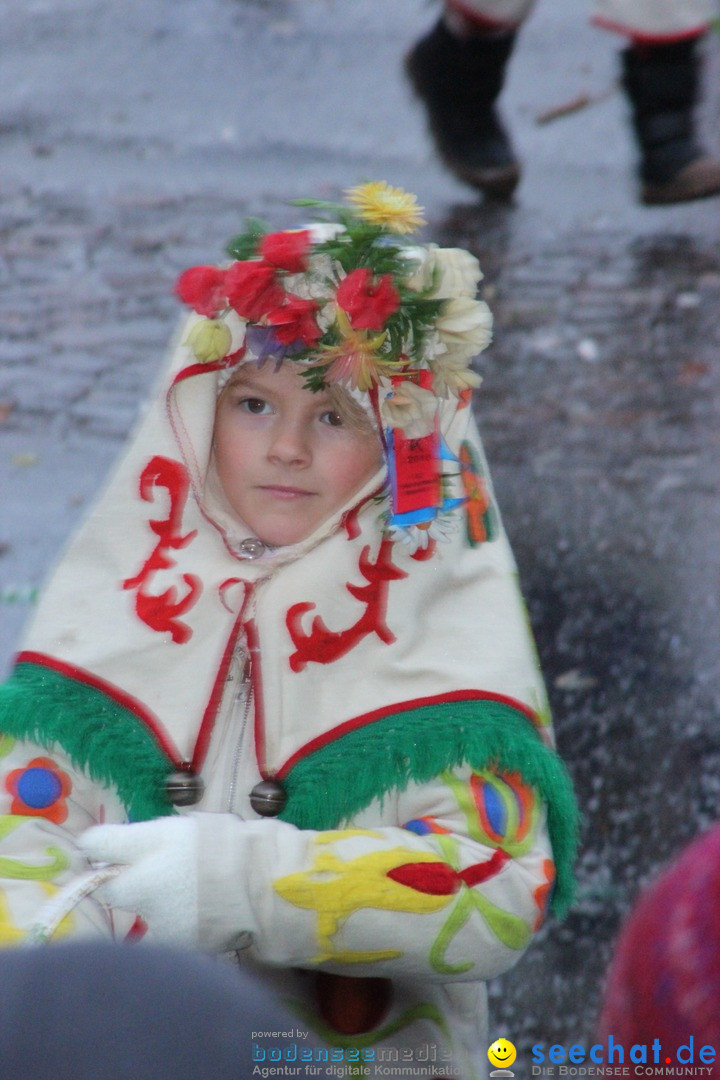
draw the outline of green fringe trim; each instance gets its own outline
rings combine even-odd
[[[38,664],[23,662],[16,666],[10,678],[0,688],[0,731],[15,738],[33,741],[48,749],[58,745],[68,754],[74,766],[104,786],[115,787],[132,821],[142,821],[175,812],[165,793],[165,779],[174,766],[151,733],[134,714],[101,691],[75,679]]]
[[[524,712],[495,700],[469,699],[456,702],[444,702],[393,713],[347,733],[297,762],[283,780],[289,798],[280,817],[302,829],[328,830],[340,827],[373,802],[394,790],[404,790],[410,782],[430,782],[444,771],[467,763],[475,770],[491,767],[501,772],[517,772],[544,800],[557,875],[550,907],[561,918],[574,897],[573,867],[578,844],[579,816],[569,775],[560,757],[543,743]],[[142,821],[176,812],[165,793],[165,779],[174,766],[151,733],[133,713],[96,688],[39,664],[20,662],[9,679],[0,689],[0,732],[50,748],[57,745],[67,753],[74,765],[103,786],[115,787],[132,821]]]
[[[468,764],[475,770],[491,767],[501,772],[519,772],[525,783],[534,788],[547,805],[547,822],[557,874],[550,907],[559,918],[565,914],[574,896],[573,867],[578,847],[579,817],[571,780],[563,762],[540,738],[526,715],[512,706],[494,700],[468,699],[422,706],[389,715],[349,732],[298,761],[282,780],[289,799],[280,817],[302,829],[331,830],[349,821],[375,799],[395,790],[404,790],[409,782],[430,782],[446,770]]]

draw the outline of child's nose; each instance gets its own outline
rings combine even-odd
[[[269,457],[284,464],[296,464],[301,465],[309,462],[311,454],[308,434],[304,425],[287,420],[283,420],[274,427],[269,450]]]

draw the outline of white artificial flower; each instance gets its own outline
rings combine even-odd
[[[437,542],[448,543],[458,528],[458,516],[446,513],[440,514],[432,520],[428,529],[430,538]]]
[[[412,555],[419,550],[426,550],[430,541],[429,529],[421,529],[414,525],[406,526],[390,525],[387,530],[387,534],[390,540],[395,543],[399,542],[407,549],[408,554]]]
[[[446,298],[475,297],[478,285],[483,276],[477,259],[465,250],[454,248],[439,248],[435,245],[429,245],[424,258],[416,271],[406,282],[408,287],[417,291],[432,290],[428,295],[432,298]],[[422,249],[410,249],[409,256],[416,260],[422,253]]]
[[[390,525],[387,530],[387,534],[392,541],[401,543],[407,549],[409,554],[414,554],[419,550],[426,550],[431,541],[447,543],[456,531],[459,523],[449,514],[441,514],[421,527],[416,525],[402,526]]]
[[[338,265],[329,256],[313,254],[309,260],[308,270],[302,273],[288,274],[284,283],[287,292],[304,300],[314,300],[322,304],[327,301],[334,291],[333,281],[339,270],[341,276],[345,276]]]
[[[483,301],[474,300],[467,297],[460,297],[447,301],[436,321],[436,330],[441,343],[445,346],[447,354],[468,357],[475,356],[486,348],[492,340],[492,314],[487,304]]]
[[[314,222],[302,227],[309,232],[312,245],[328,242],[335,239],[337,236],[346,231],[345,226],[338,223],[330,222]]]
[[[409,439],[418,439],[429,435],[434,429],[437,410],[437,397],[432,391],[423,388],[411,380],[407,379],[394,387],[381,401],[381,415],[386,427],[402,429],[404,436]]]
[[[439,397],[446,398],[452,395],[458,395],[464,390],[470,388],[476,388],[482,383],[482,377],[469,367],[472,357],[457,353],[444,352],[428,360],[429,366],[433,374],[433,381],[434,389]]]

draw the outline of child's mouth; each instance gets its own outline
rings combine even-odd
[[[274,497],[284,499],[290,499],[310,496],[314,493],[310,491],[293,487],[278,485],[261,485],[260,490]]]

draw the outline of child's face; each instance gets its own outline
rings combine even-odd
[[[382,460],[379,440],[373,431],[358,429],[343,422],[326,391],[314,393],[306,389],[302,375],[287,362],[276,372],[271,367],[259,370],[247,364],[219,397],[215,418],[214,451],[217,474],[232,509],[260,540],[271,546],[282,546],[302,541],[346,503],[377,472]]]

